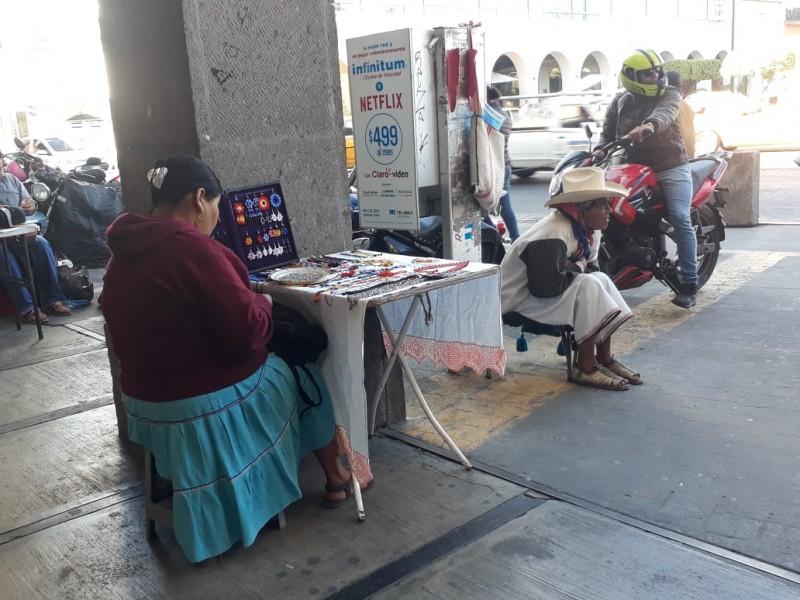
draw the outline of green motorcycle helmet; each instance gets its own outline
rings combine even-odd
[[[663,61],[657,53],[649,49],[637,49],[625,59],[619,76],[621,84],[629,91],[636,94],[652,97],[662,96],[667,88],[667,78],[663,66]],[[659,76],[654,80],[643,81],[643,76],[652,70]]]

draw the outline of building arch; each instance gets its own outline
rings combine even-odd
[[[521,94],[521,82],[525,80],[527,73],[524,61],[517,53],[511,52],[505,52],[496,59],[490,72],[488,84],[492,86],[500,92],[501,96],[515,96]]]
[[[674,56],[671,52],[667,51],[663,51],[659,53],[661,57],[664,62],[675,60]]]
[[[688,55],[687,59],[692,60],[702,60],[703,56],[701,52],[696,50],[694,50]]]
[[[539,94],[552,93],[561,92],[564,88],[564,82],[572,79],[572,68],[566,56],[562,53],[554,51],[546,55],[539,66],[537,81]]]
[[[613,82],[615,73],[607,56],[603,53],[599,51],[592,51],[585,57],[578,75],[577,87],[579,91],[599,91],[616,87]]]

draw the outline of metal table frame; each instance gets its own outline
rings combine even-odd
[[[496,266],[488,266],[481,271],[466,271],[455,276],[437,280],[392,294],[376,298],[368,303],[368,307],[375,307],[382,325],[392,344],[392,351],[386,363],[377,389],[372,400],[370,418],[368,425],[370,435],[374,434],[377,409],[379,400],[388,380],[392,368],[398,360],[416,398],[429,421],[466,469],[471,469],[472,465],[457,445],[438,421],[427,403],[411,368],[401,349],[412,321],[426,294],[432,291],[494,274],[500,269]],[[413,296],[413,300],[408,309],[399,333],[394,331],[386,315],[382,309],[382,305]]]

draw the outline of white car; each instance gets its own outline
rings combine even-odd
[[[526,101],[512,120],[512,132],[509,139],[509,154],[513,173],[520,177],[528,177],[538,170],[552,170],[567,153],[573,150],[589,150],[589,142],[584,127],[587,123],[593,129],[595,136],[599,134],[606,104],[596,105],[584,102],[571,102],[567,99],[553,99]]]
[[[30,139],[32,138],[26,137],[20,138],[25,146],[25,151],[41,158],[45,164],[63,171],[67,172],[78,166],[84,165],[88,156],[84,151],[80,151],[73,148],[63,138],[55,136]]]
[[[698,92],[687,96],[685,100],[695,113],[694,120],[696,156],[722,148],[729,150],[750,148],[748,149],[783,151],[800,149],[800,131],[794,124],[795,104],[787,98],[773,104],[759,101],[741,94],[724,91]]]

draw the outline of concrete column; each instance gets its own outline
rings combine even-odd
[[[757,226],[759,221],[760,165],[760,152],[750,150],[746,151],[734,151],[720,185],[730,190],[730,198],[727,206],[720,210],[728,226]]]
[[[331,3],[325,0],[229,0],[223,3],[194,0],[99,0],[101,32],[109,79],[112,118],[127,209],[145,213],[151,204],[145,174],[157,158],[176,153],[194,154],[210,164],[227,188],[281,180],[300,255],[337,251],[350,247],[350,230],[335,19]]]

